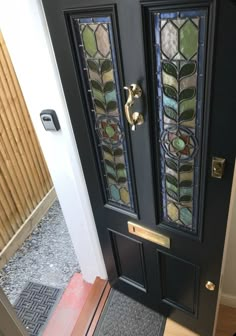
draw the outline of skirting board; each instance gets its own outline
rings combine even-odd
[[[221,304],[231,307],[236,308],[236,296],[234,296],[222,293],[221,298]]]
[[[22,245],[26,239],[32,232],[39,222],[49,209],[56,199],[56,193],[54,187],[53,187],[42,200],[37,206],[12,238],[0,253],[0,269],[4,267],[4,266],[8,261],[14,254]]]

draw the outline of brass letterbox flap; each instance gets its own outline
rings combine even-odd
[[[128,230],[131,234],[135,235],[152,242],[167,248],[170,248],[170,238],[162,234],[156,232],[150,229],[144,227],[138,224],[128,221]]]

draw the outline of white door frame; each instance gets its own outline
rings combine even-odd
[[[104,264],[87,190],[78,152],[74,137],[56,62],[42,5],[40,0],[1,0],[0,5],[0,27],[7,45],[18,79],[24,95],[29,112],[50,172],[62,209],[81,269],[84,279],[92,283],[98,275],[105,280],[107,276]],[[56,110],[62,129],[58,132],[46,132],[43,127],[39,116],[41,111],[48,108]]]

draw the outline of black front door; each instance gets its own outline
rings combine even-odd
[[[236,104],[235,87],[236,31],[234,27],[236,8],[234,0],[202,1],[76,0],[43,0],[45,10],[73,127],[77,142],[100,240],[111,285],[137,300],[205,336],[212,335],[219,287],[221,266],[235,154],[235,138],[232,132],[236,121],[234,108]]]

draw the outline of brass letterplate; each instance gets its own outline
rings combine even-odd
[[[134,223],[130,221],[128,221],[128,229],[129,233],[133,234],[147,240],[157,244],[163,246],[167,248],[170,248],[170,238],[164,235],[151,230],[140,225]]]

